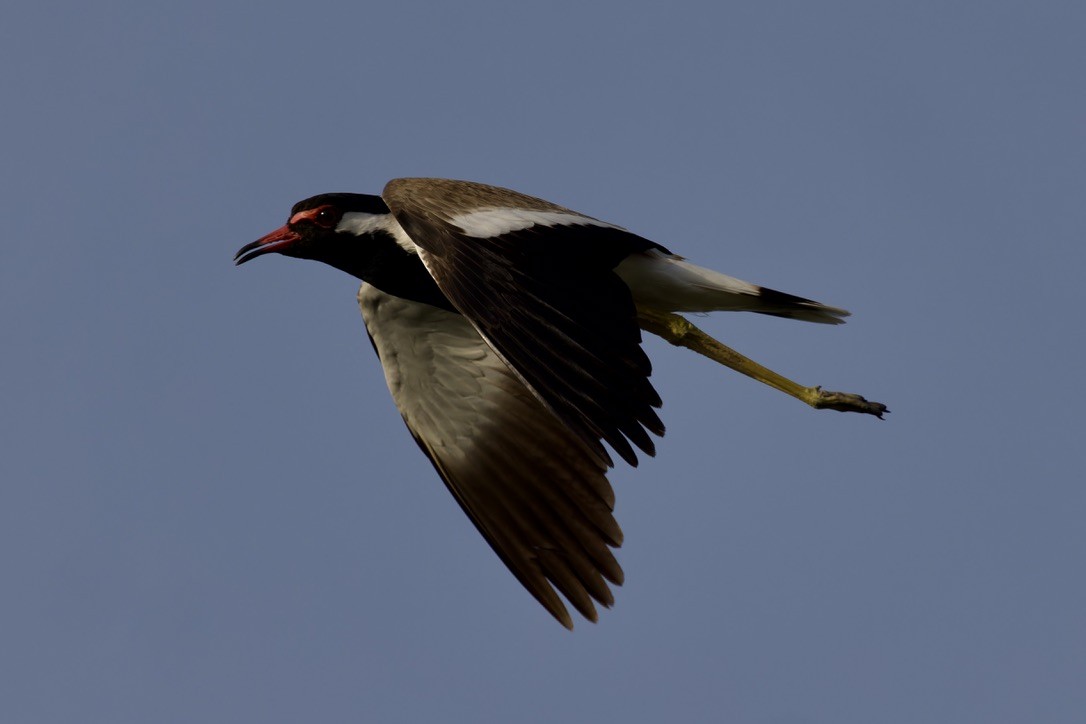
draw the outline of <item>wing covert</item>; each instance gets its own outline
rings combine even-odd
[[[613,463],[599,440],[603,439],[631,465],[638,464],[631,443],[652,456],[656,450],[649,432],[662,435],[665,429],[655,410],[662,402],[648,379],[652,365],[641,347],[641,333],[631,292],[613,270],[630,253],[660,246],[617,227],[539,199],[503,189],[467,182],[432,179],[398,179],[387,184],[383,197],[402,228],[418,248],[420,257],[444,294],[535,393],[606,465]]]
[[[614,600],[607,583],[621,584],[624,575],[610,549],[621,544],[622,533],[612,514],[614,494],[605,476],[606,469],[579,439],[545,408],[461,315],[386,294],[365,283],[359,293],[360,306],[371,339],[381,361],[390,391],[412,434],[466,514],[518,580],[562,624],[572,628],[572,621],[555,587],[588,619],[597,620],[594,600],[608,607]]]

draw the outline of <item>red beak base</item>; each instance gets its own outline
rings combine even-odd
[[[268,253],[282,253],[299,241],[301,237],[287,225],[286,225],[261,238],[244,246],[235,254],[234,261],[237,266]]]

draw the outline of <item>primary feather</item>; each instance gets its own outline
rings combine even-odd
[[[613,513],[614,495],[605,475],[612,462],[604,443],[630,464],[637,464],[635,448],[651,456],[664,427],[656,412],[662,401],[649,381],[652,365],[642,349],[637,306],[669,312],[748,311],[827,324],[840,324],[847,311],[755,285],[694,265],[656,243],[616,226],[534,197],[487,185],[438,179],[399,179],[389,182],[382,196],[338,193],[317,195],[295,205],[285,226],[242,248],[235,259],[239,264],[269,252],[322,261],[362,279],[359,302],[366,328],[382,364],[388,387],[412,435],[464,511],[520,583],[565,627],[573,623],[559,593],[590,621],[597,618],[596,604],[609,606],[624,575],[612,552],[623,540]]]

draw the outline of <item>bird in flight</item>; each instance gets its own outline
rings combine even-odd
[[[390,180],[382,194],[324,193],[295,204],[285,225],[238,250],[236,265],[269,253],[324,262],[362,280],[358,298],[363,319],[395,403],[415,440],[469,518],[520,583],[563,625],[572,629],[573,621],[557,592],[590,621],[598,620],[594,602],[610,608],[614,599],[608,584],[621,585],[624,575],[611,550],[622,543],[622,533],[613,515],[614,494],[605,474],[615,464],[604,443],[628,464],[637,465],[637,450],[651,456],[665,428],[657,413],[662,400],[649,381],[651,363],[641,347],[642,328],[712,356],[701,342],[715,343],[675,312],[745,311],[823,324],[841,324],[848,311],[755,285],[690,263],[663,246],[610,223],[510,190],[471,182],[428,178]],[[817,406],[882,415],[886,408],[857,396],[801,387],[718,345],[741,360],[714,358]]]

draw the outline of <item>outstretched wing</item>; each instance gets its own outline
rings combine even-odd
[[[599,440],[604,439],[630,464],[637,465],[631,442],[650,456],[656,451],[648,431],[661,436],[665,429],[655,411],[662,401],[648,380],[652,367],[642,348],[635,307],[629,288],[612,270],[631,253],[662,247],[622,229],[532,197],[481,184],[435,179],[396,179],[387,185],[382,196],[443,293],[542,401],[608,466],[613,463]]]
[[[597,620],[593,599],[607,607],[614,602],[606,581],[621,585],[624,574],[609,548],[621,545],[622,533],[612,514],[614,494],[605,476],[606,466],[532,394],[463,316],[421,303],[394,297],[363,283],[358,297],[366,327],[382,364],[390,391],[409,429],[467,515],[519,581],[560,623],[572,629],[572,621],[555,587],[588,619]]]

